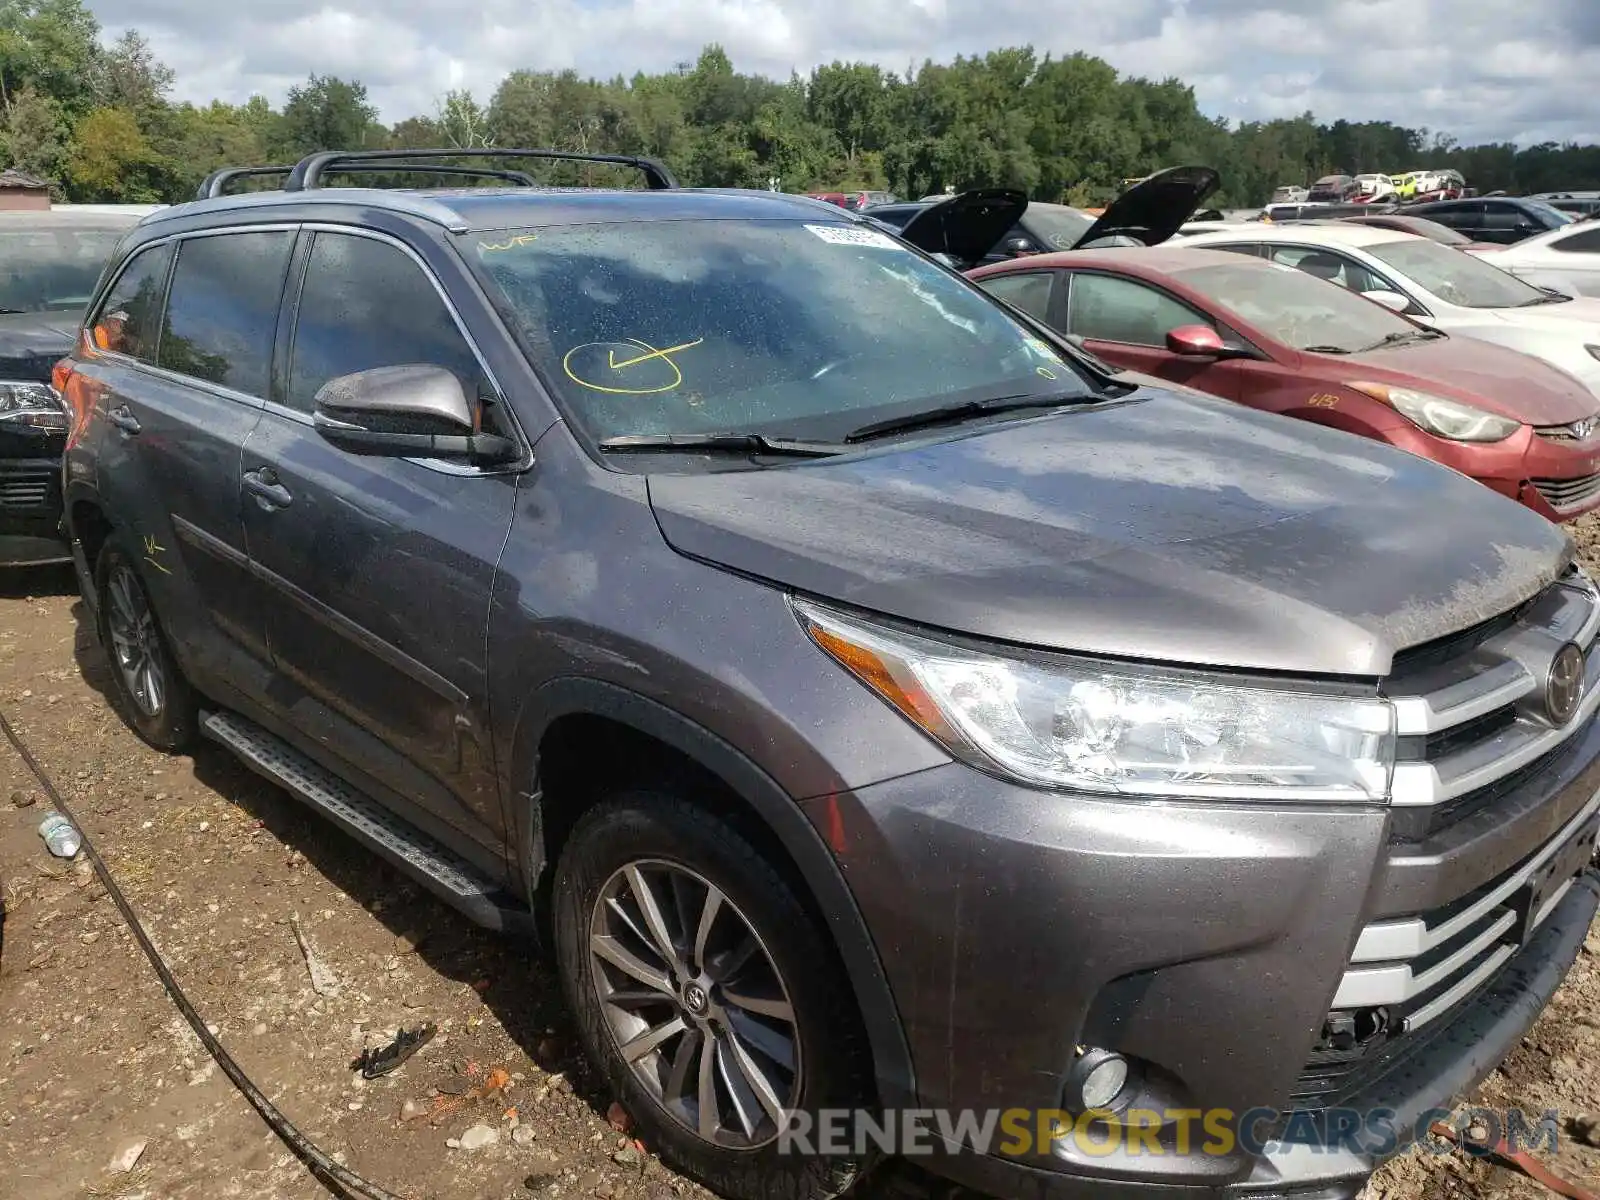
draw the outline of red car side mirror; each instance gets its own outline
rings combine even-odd
[[[1217,357],[1224,354],[1227,348],[1221,336],[1209,326],[1196,324],[1177,327],[1167,333],[1165,338],[1166,348],[1172,353],[1183,356],[1196,357]]]

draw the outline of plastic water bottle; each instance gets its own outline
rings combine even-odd
[[[61,814],[53,812],[43,820],[38,831],[50,852],[57,857],[69,859],[74,858],[79,852],[82,842],[80,834],[69,820]]]

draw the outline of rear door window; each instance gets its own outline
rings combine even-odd
[[[1051,296],[1056,273],[1047,271],[1002,275],[978,280],[979,285],[991,294],[1009,303],[1041,321],[1048,321]]]
[[[169,243],[145,248],[131,258],[105,296],[91,325],[91,337],[100,349],[127,355],[149,364],[155,363],[163,297],[173,246]]]
[[[192,237],[180,242],[159,349],[158,366],[190,377],[223,386],[245,395],[262,398],[267,395],[278,312],[295,235],[292,231],[272,230]]]
[[[1315,247],[1282,246],[1272,248],[1270,256],[1271,261],[1294,268],[1357,292],[1376,290],[1394,290],[1365,267],[1343,254]]]

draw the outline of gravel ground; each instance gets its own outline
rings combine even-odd
[[[0,583],[0,704],[65,791],[188,994],[248,1074],[311,1138],[361,1174],[410,1198],[610,1197],[614,1200],[669,1200],[710,1194],[674,1175],[616,1126],[626,1122],[577,1054],[553,977],[523,946],[480,931],[219,749],[203,745],[193,757],[164,757],[142,746],[108,707],[105,659],[83,625],[70,572],[41,572]],[[52,1200],[89,1196],[144,1200],[239,1196],[272,1200],[313,1200],[327,1194],[261,1122],[179,1017],[87,865],[49,859],[34,832],[45,803],[20,763],[0,744],[0,872],[7,908],[0,968],[0,1195]],[[1600,1108],[1600,933],[1595,934],[1551,1008],[1475,1101],[1576,1115]],[[1547,1196],[1533,1184],[1477,1162],[1417,1155],[1391,1164],[1369,1187],[1370,1200]],[[395,1074],[365,1085],[349,1063],[363,1049],[425,1019],[438,1023],[439,1035]],[[1553,1165],[1575,1180],[1600,1183],[1600,1152],[1567,1135]],[[1600,563],[1600,520],[1576,530],[1590,562]],[[319,967],[315,984],[295,926]]]

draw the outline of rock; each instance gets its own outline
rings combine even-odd
[[[622,1167],[637,1167],[641,1160],[639,1153],[631,1147],[626,1147],[615,1152],[612,1156],[612,1161]]]
[[[526,1145],[534,1141],[537,1136],[536,1132],[529,1124],[518,1124],[512,1131],[512,1141],[519,1145]]]
[[[479,1124],[467,1129],[457,1140],[458,1148],[469,1151],[481,1149],[498,1142],[500,1137],[499,1131],[489,1125]]]
[[[37,801],[37,794],[31,791],[19,788],[14,790],[10,794],[10,803],[17,808],[25,808],[33,806]]]
[[[1594,1148],[1600,1148],[1600,1114],[1581,1114],[1570,1119],[1568,1126],[1570,1132],[1575,1139],[1585,1145]]]
[[[111,1160],[106,1169],[108,1173],[123,1174],[133,1170],[148,1145],[148,1139],[137,1139],[124,1145]]]
[[[632,1127],[631,1117],[620,1102],[614,1101],[609,1107],[607,1113],[607,1121],[611,1128],[620,1133],[626,1134],[630,1132]]]
[[[98,931],[89,931],[82,934],[79,939],[82,944],[87,945],[92,945],[99,939],[100,935]]]
[[[428,1106],[414,1099],[407,1099],[402,1105],[400,1111],[400,1120],[409,1121],[424,1115],[428,1110]]]
[[[539,1191],[547,1188],[557,1182],[558,1175],[550,1173],[531,1173],[523,1181],[523,1187],[529,1191]]]

